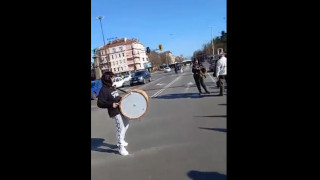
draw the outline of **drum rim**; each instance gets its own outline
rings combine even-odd
[[[148,110],[149,106],[149,100],[142,94],[145,99],[147,102],[147,106],[143,114],[140,116],[136,118],[130,118],[126,115],[123,113],[121,106],[121,100],[120,103],[119,108],[122,115],[126,118],[130,120],[136,120],[141,118],[145,115],[147,110]],[[132,92],[138,92],[138,94],[140,90],[141,91],[145,93],[147,96],[147,92],[146,94],[145,91],[138,89],[134,89],[129,91],[123,96],[123,98],[127,96]]]

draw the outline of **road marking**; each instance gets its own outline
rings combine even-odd
[[[158,83],[155,85],[160,86],[164,84]]]
[[[163,78],[165,78],[163,76],[155,80],[150,82],[150,83],[145,84],[142,86],[137,89],[140,89],[146,86],[150,86],[149,85],[154,83],[158,81]]]
[[[181,76],[178,76],[177,78],[172,81],[172,82],[168,84],[163,88],[161,89],[151,96],[152,98],[155,97],[156,97],[166,89],[171,86],[174,82],[178,80]]]
[[[210,78],[211,78],[214,83],[216,82],[210,74],[208,74]]]
[[[165,77],[161,77],[157,79],[153,81],[152,81],[149,83],[147,83],[137,88],[133,86],[134,87],[130,87],[125,91],[129,91],[135,89],[140,89],[146,87],[144,86],[149,86],[149,85],[158,81],[163,78]]]
[[[194,83],[190,82],[188,83],[187,84],[187,88],[186,86],[185,92],[187,92],[189,90],[190,86],[194,85],[192,84]]]

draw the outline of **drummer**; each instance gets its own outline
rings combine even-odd
[[[119,108],[119,103],[121,99],[118,92],[117,91],[112,85],[114,81],[114,73],[112,72],[106,72],[102,75],[101,79],[103,86],[100,91],[99,94],[98,98],[103,100],[106,102],[108,111],[110,118],[114,120],[116,125],[116,131],[117,143],[119,154],[124,155],[124,156],[129,154],[127,150],[123,147],[128,145],[128,143],[123,139],[125,139],[125,135],[127,130],[129,126],[129,120],[123,116],[121,114]]]

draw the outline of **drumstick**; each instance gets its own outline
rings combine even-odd
[[[126,93],[128,92],[119,88],[115,88],[125,93]]]

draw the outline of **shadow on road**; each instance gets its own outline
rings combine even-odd
[[[227,129],[223,128],[209,128],[199,127],[200,129],[211,130],[222,132],[227,132]]]
[[[110,153],[113,153],[118,154],[118,153],[117,149],[116,151],[117,145],[112,144],[104,143],[104,139],[100,138],[91,138],[91,150],[94,151]],[[108,147],[108,149],[102,148],[103,147]]]
[[[175,94],[168,94],[160,96],[155,97],[155,98],[160,99],[171,99],[186,98],[198,98],[209,97],[213,97],[217,96],[222,97],[216,94],[203,94],[199,95],[199,93],[177,93]]]
[[[192,116],[195,117],[228,117],[225,115],[209,115],[207,116]]]
[[[208,179],[213,180],[226,180],[226,175],[215,172],[203,172],[192,170],[187,173],[188,177],[192,179],[193,180],[210,180]]]

